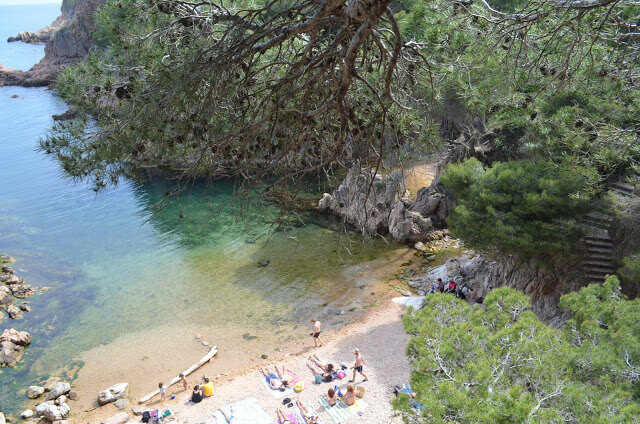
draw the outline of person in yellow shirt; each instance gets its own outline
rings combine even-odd
[[[212,396],[213,392],[213,383],[208,380],[210,379],[205,377],[204,380],[204,384],[202,384],[201,388],[203,391],[204,397],[208,397]]]

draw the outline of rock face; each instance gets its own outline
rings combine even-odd
[[[30,399],[35,399],[41,396],[44,392],[44,387],[33,385],[35,386],[29,386],[27,390],[27,397]]]
[[[333,212],[363,232],[370,235],[390,233],[397,242],[412,243],[428,240],[432,231],[437,228],[442,228],[451,203],[438,179],[430,187],[419,190],[415,200],[411,200],[405,186],[404,177],[401,171],[394,171],[387,177],[382,177],[367,169],[362,169],[358,163],[351,168],[342,184],[331,194],[325,193],[318,204],[319,210]]]
[[[10,305],[8,306],[7,306],[6,310],[10,318],[14,319],[18,319],[22,318],[24,312],[14,305]]]
[[[12,329],[5,329],[3,333],[0,337],[0,367],[6,367],[4,366],[13,367],[18,362],[24,352],[25,348],[31,341],[31,337],[29,333]]]
[[[553,326],[561,326],[566,319],[558,308],[558,300],[564,294],[578,290],[585,285],[586,280],[578,266],[573,267],[565,264],[545,267],[533,260],[526,260],[513,255],[499,257],[495,261],[481,255],[472,257],[468,256],[451,259],[444,265],[433,268],[424,276],[413,278],[409,284],[414,287],[426,292],[437,278],[441,278],[445,281],[452,279],[461,286],[465,286],[473,290],[466,300],[475,301],[483,299],[489,291],[495,288],[506,286],[519,290],[531,297],[532,309],[543,321]]]
[[[104,405],[113,402],[124,397],[128,394],[128,390],[129,386],[128,383],[118,383],[103,391],[98,394],[98,405]]]
[[[42,60],[28,71],[23,71],[5,68],[0,65],[0,85],[44,86],[49,84],[61,68],[74,62],[86,56],[93,44],[92,35],[95,31],[94,13],[103,4],[105,0],[63,0],[60,17],[56,19],[51,26],[35,33],[21,33],[11,41],[22,41],[26,38],[27,42],[37,42],[46,41],[45,56]]]

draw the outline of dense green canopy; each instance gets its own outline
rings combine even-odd
[[[405,413],[408,422],[419,416],[418,422],[443,423],[619,423],[639,423],[640,412],[640,330],[637,324],[640,319],[640,299],[626,300],[620,292],[618,280],[611,276],[604,285],[592,285],[562,297],[560,305],[572,318],[560,329],[553,329],[541,322],[529,308],[530,301],[525,295],[508,288],[494,289],[486,298],[483,306],[472,306],[447,294],[429,294],[424,309],[407,314],[405,321],[407,331],[412,335],[407,352],[415,359],[411,384],[419,402],[425,407],[421,412],[411,409],[406,395],[397,399],[396,406]]]

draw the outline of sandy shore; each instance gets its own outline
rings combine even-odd
[[[404,352],[408,338],[402,324],[403,307],[397,305],[389,300],[395,295],[390,294],[380,301],[380,306],[372,308],[358,320],[336,331],[323,334],[325,345],[316,349],[310,337],[304,347],[294,347],[278,360],[263,360],[216,378],[220,363],[224,361],[224,352],[220,351],[220,357],[196,371],[189,379],[191,386],[205,374],[213,378],[215,383],[215,395],[199,404],[189,405],[190,391],[186,392],[176,385],[167,391],[167,400],[161,403],[157,396],[145,405],[148,409],[161,408],[170,408],[174,413],[175,422],[195,424],[200,423],[215,423],[212,414],[218,409],[250,397],[256,398],[264,410],[275,420],[277,408],[282,406],[281,399],[276,399],[263,384],[260,367],[277,365],[286,367],[300,376],[305,384],[305,390],[296,396],[303,402],[311,402],[327,424],[331,423],[329,416],[318,404],[318,400],[334,383],[313,384],[313,375],[306,365],[307,357],[313,353],[336,364],[345,362],[352,367],[354,358],[353,349],[358,347],[366,362],[364,371],[370,380],[365,383],[360,375],[356,376],[356,384],[364,387],[366,391],[364,398],[368,406],[362,415],[351,418],[348,422],[363,422],[375,424],[402,423],[401,419],[395,416],[390,403],[393,385],[407,383],[410,373],[410,363]],[[87,413],[80,414],[72,421],[99,423],[102,419],[118,412],[117,408],[112,404]],[[343,380],[337,380],[337,384],[345,390],[350,375]],[[169,399],[174,394],[176,399]]]

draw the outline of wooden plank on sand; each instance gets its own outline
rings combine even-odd
[[[181,373],[186,377],[187,376],[206,363],[212,359],[217,353],[217,347],[213,346],[210,351],[199,361]],[[161,392],[157,389],[139,400],[139,405],[149,400]],[[168,388],[175,384],[181,380],[179,376],[174,377],[165,388]]]

